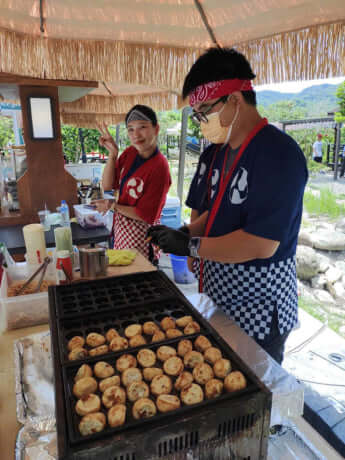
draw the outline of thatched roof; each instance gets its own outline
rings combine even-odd
[[[36,0],[2,0],[0,11],[0,72],[39,78],[70,80],[93,80],[99,82],[99,88],[88,95],[89,109],[86,102],[75,103],[81,114],[84,110],[106,113],[124,113],[134,102],[145,101],[158,111],[180,106],[179,96],[185,75],[202,50],[216,43],[222,46],[234,46],[247,56],[257,76],[253,84],[331,77],[345,75],[345,7],[341,0],[88,0]],[[63,106],[63,112],[72,113],[74,103]]]

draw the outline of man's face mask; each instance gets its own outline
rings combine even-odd
[[[204,137],[212,143],[219,144],[225,144],[229,142],[232,130],[233,125],[237,118],[239,109],[237,105],[237,107],[235,115],[230,125],[226,127],[222,127],[220,121],[220,115],[226,105],[224,104],[222,108],[217,112],[211,114],[207,114],[208,123],[201,122],[200,127],[202,133]],[[228,101],[230,100],[231,96],[230,94]]]

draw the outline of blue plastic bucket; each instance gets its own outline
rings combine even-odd
[[[174,276],[174,279],[176,283],[185,284],[193,283],[195,280],[194,274],[188,270],[187,260],[187,256],[178,256],[171,254],[170,253],[170,258]]]

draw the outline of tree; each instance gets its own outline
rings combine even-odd
[[[279,101],[266,107],[260,106],[259,105],[258,109],[261,115],[266,117],[270,122],[276,122],[281,121],[294,120],[306,118],[307,114],[306,108],[296,103],[296,101]]]
[[[335,113],[335,121],[339,123],[344,122],[345,122],[345,82],[341,83],[337,89],[336,94],[338,101],[340,111]]]
[[[12,118],[4,116],[0,116],[0,148],[6,147],[9,143],[14,145],[15,139],[13,128],[13,122]]]

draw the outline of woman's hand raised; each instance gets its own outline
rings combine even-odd
[[[115,160],[116,160],[118,153],[119,150],[117,145],[110,133],[106,124],[104,123],[97,123],[97,126],[101,134],[100,138],[99,139],[99,146],[104,147],[108,150],[109,154],[113,156]]]

